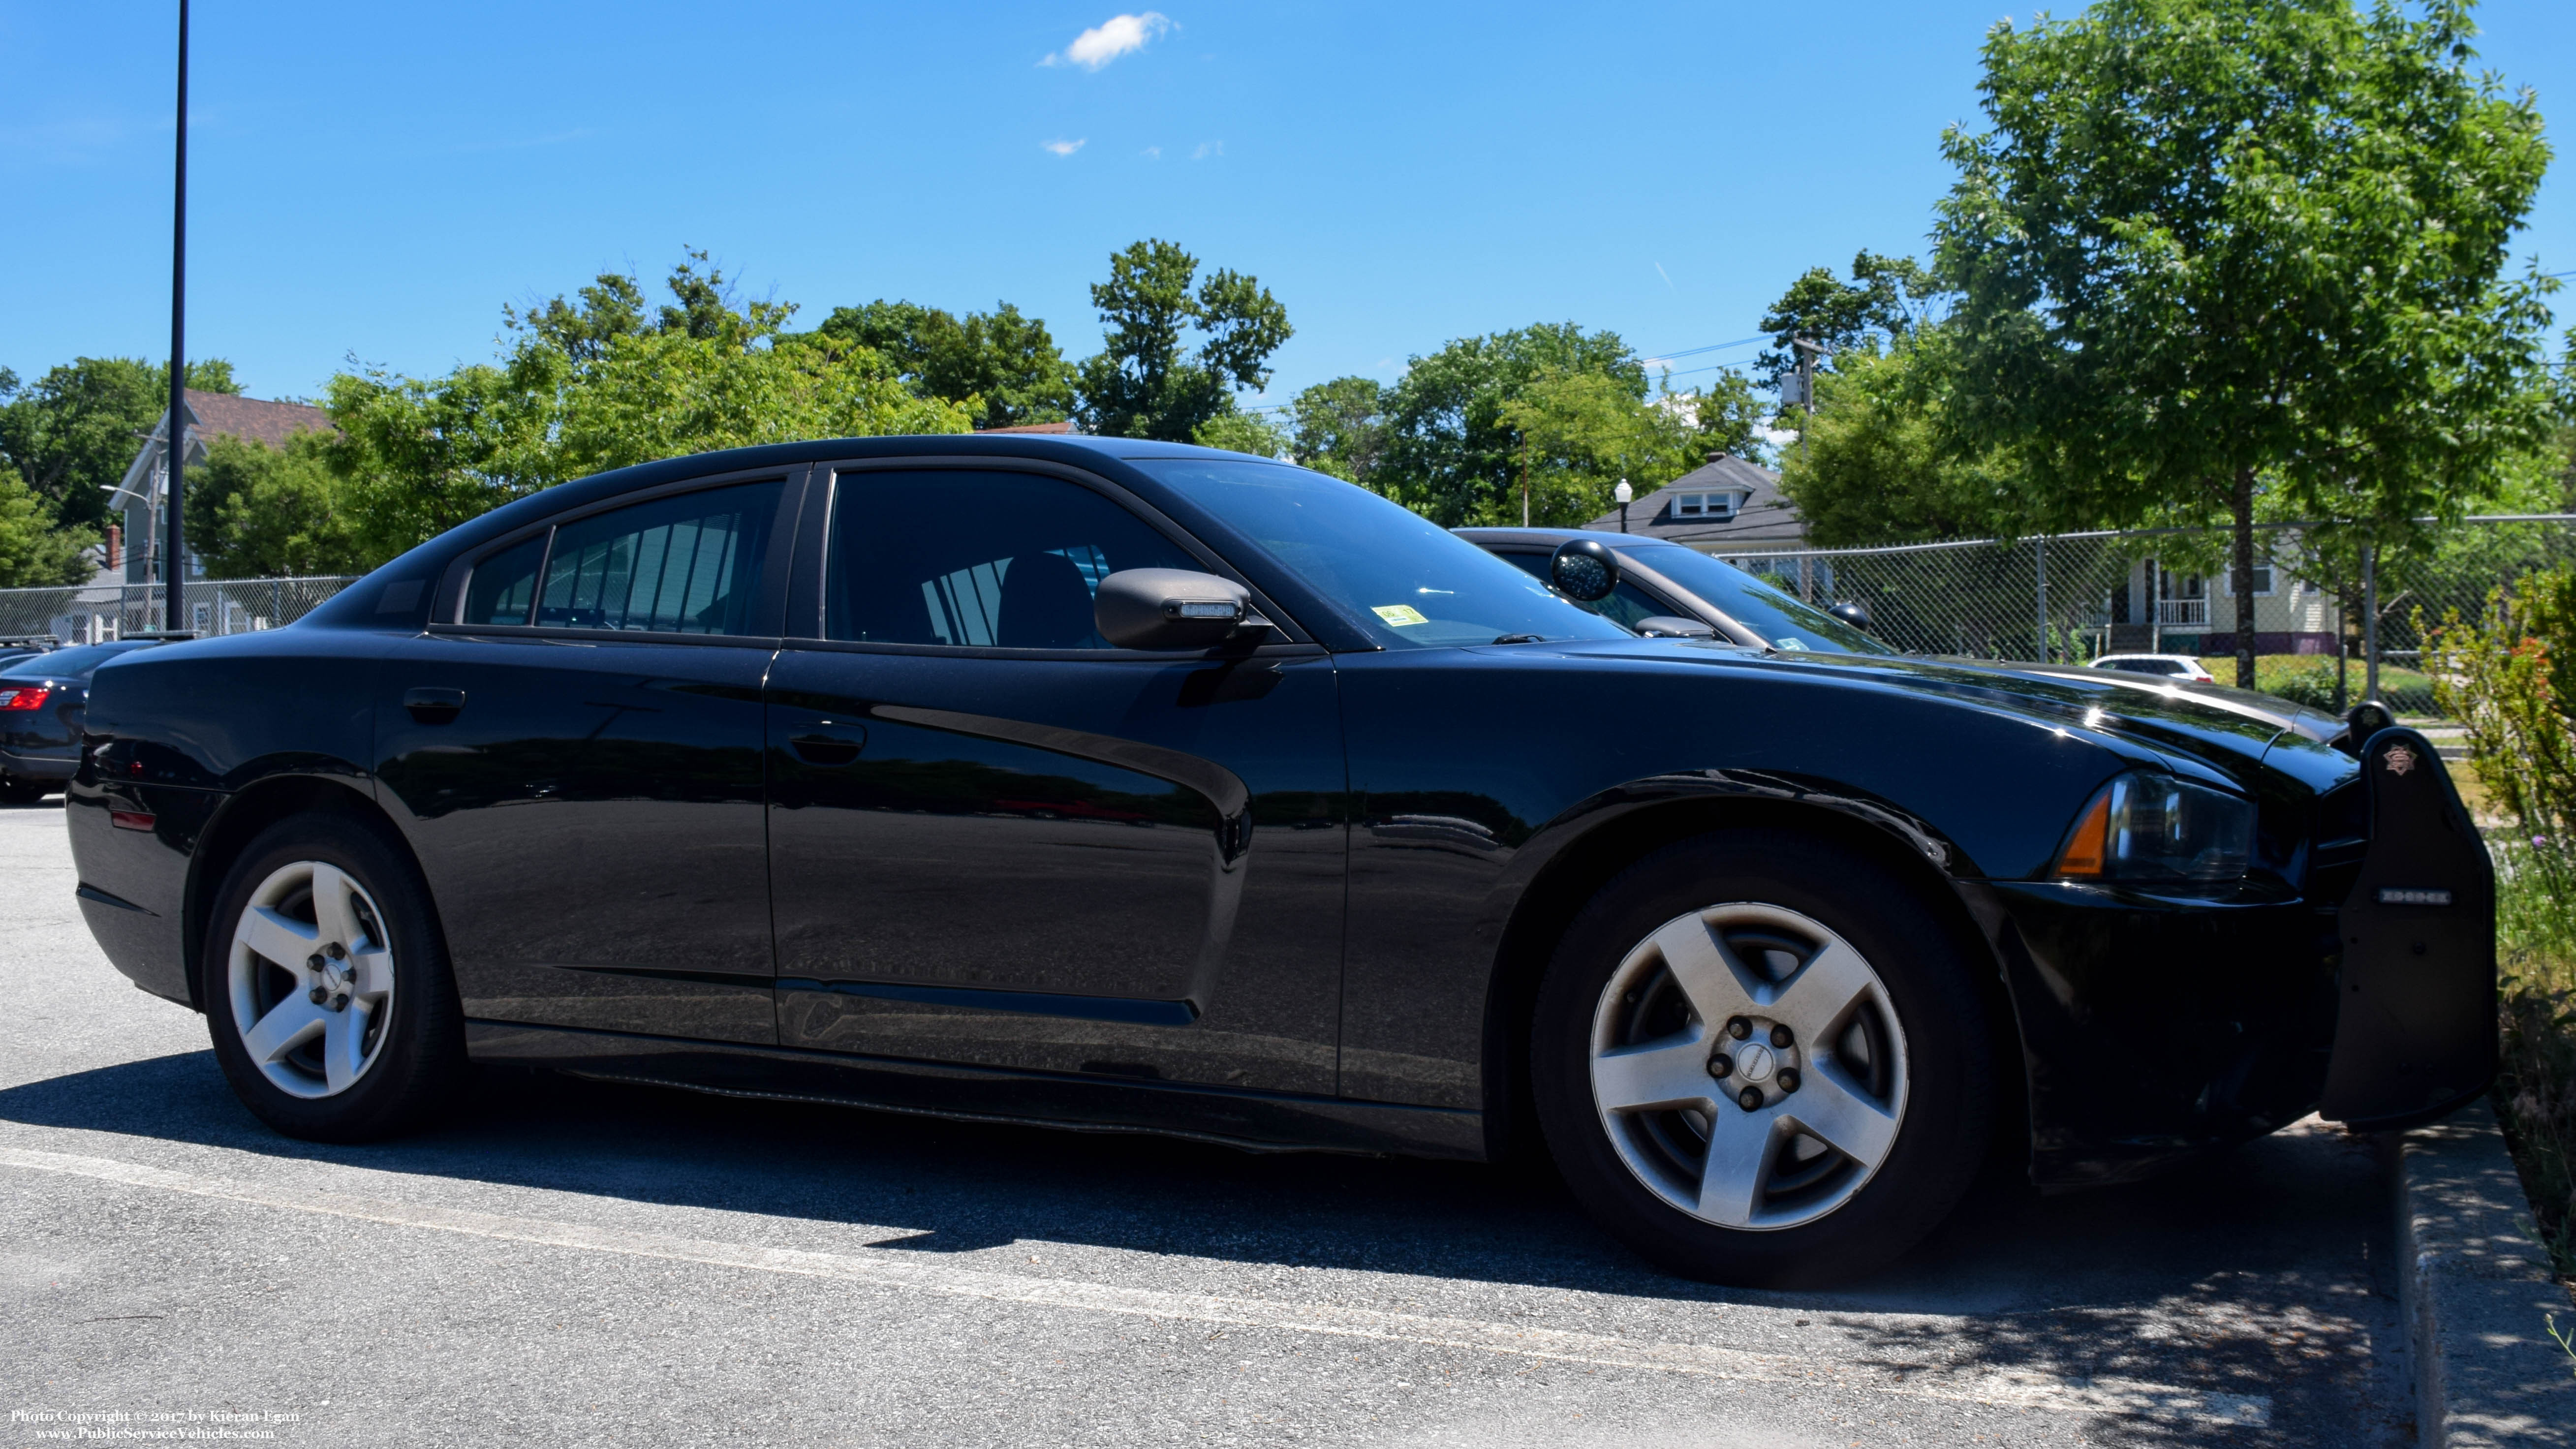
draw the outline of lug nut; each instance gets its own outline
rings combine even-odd
[[[1722,1052],[1711,1057],[1707,1065],[1707,1070],[1713,1078],[1724,1079],[1732,1074],[1734,1066],[1731,1056]]]
[[[348,954],[346,947],[342,944],[337,942],[332,942],[325,947],[325,953],[334,960],[341,960],[346,958]]]
[[[1729,1036],[1739,1041],[1748,1038],[1751,1032],[1751,1022],[1746,1018],[1739,1015],[1728,1020],[1725,1028]]]
[[[1757,1110],[1763,1105],[1763,1095],[1758,1088],[1748,1086],[1739,1093],[1737,1099],[1741,1108],[1748,1112]]]
[[[1775,1024],[1770,1030],[1769,1039],[1774,1048],[1787,1048],[1793,1044],[1794,1038],[1792,1031],[1784,1024]]]
[[[343,992],[333,998],[330,1009],[334,1011],[345,1011],[351,999],[347,993]]]
[[[1784,1094],[1797,1092],[1800,1082],[1799,1074],[1795,1068],[1784,1068],[1777,1075],[1777,1082]]]
[[[322,1004],[326,1001],[328,993],[324,987],[317,985],[310,989],[308,993],[309,1000],[314,1004]]]
[[[317,972],[323,971],[325,964],[325,958],[318,952],[308,956],[308,969]]]

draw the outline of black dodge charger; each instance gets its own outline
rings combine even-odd
[[[1604,1225],[1673,1270],[1751,1285],[1850,1275],[1899,1253],[1941,1219],[1996,1150],[2048,1187],[2118,1181],[2321,1112],[2366,1127],[2434,1118],[2481,1092],[2493,1071],[2492,868],[2435,751],[2381,714],[2345,723],[2253,695],[2108,675],[1635,634],[1575,603],[1616,589],[1617,557],[1577,539],[1535,575],[1345,482],[1248,456],[1126,440],[1024,437],[856,439],[749,449],[631,467],[517,501],[412,550],[290,628],[140,651],[97,672],[67,813],[86,918],[113,962],[145,989],[204,1011],[221,1066],[249,1109],[286,1134],[344,1142],[400,1130],[454,1097],[469,1059],[591,1076],[967,1117],[1176,1134],[1243,1146],[1486,1158],[1539,1142]]]

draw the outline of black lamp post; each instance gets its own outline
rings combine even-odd
[[[175,632],[184,629],[183,505],[185,434],[184,292],[185,274],[188,48],[189,0],[179,0],[172,305],[168,417],[164,434],[167,487],[163,556],[165,587],[165,630]]]

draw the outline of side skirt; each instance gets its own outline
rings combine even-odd
[[[1480,1161],[1486,1159],[1482,1114],[1472,1111],[1361,1102],[1160,1082],[1114,1081],[990,1068],[477,1020],[467,1021],[467,1052],[476,1061],[556,1070],[587,1078],[672,1087],[724,1095],[826,1103],[950,1119],[1170,1136],[1259,1152],[1314,1151]]]

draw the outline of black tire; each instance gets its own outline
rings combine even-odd
[[[1532,1088],[1542,1132],[1569,1187],[1597,1221],[1644,1257],[1676,1274],[1743,1287],[1788,1287],[1848,1279],[1894,1260],[1937,1226],[1972,1185],[1987,1158],[1994,1123],[1995,1041],[1977,985],[1978,969],[1952,929],[1906,881],[1866,855],[1786,830],[1716,832],[1658,850],[1611,880],[1572,922],[1540,982],[1531,1037]],[[1676,1058],[1704,1031],[1711,1055],[1745,1051],[1720,1022],[1704,1023],[1673,992],[1661,1007],[1635,1005],[1660,953],[1636,955],[1650,936],[1690,915],[1738,902],[1790,912],[1826,928],[1864,958],[1882,990],[1861,1007],[1883,1034],[1892,1009],[1897,1046],[1877,1053],[1903,1075],[1902,1095],[1889,1087],[1896,1127],[1873,1167],[1826,1151],[1792,1127],[1753,1175],[1755,1202],[1766,1202],[1769,1182],[1806,1179],[1809,1208],[1791,1201],[1776,1227],[1723,1226],[1667,1200],[1674,1181],[1687,1182],[1689,1131],[1772,1132],[1773,1120],[1738,1127],[1724,1098],[1695,1118],[1661,1106],[1619,1116],[1596,1107],[1594,1059],[1604,1031],[1630,1031],[1612,1042],[1675,1043]],[[1836,1101],[1815,1084],[1840,1058],[1793,1035],[1811,1096],[1788,1098],[1772,1083],[1772,1103],[1785,1113]],[[1675,1167],[1661,1192],[1647,1180],[1665,1160],[1643,1154],[1672,1141]],[[1642,1033],[1618,1021],[1649,1008],[1669,1013]],[[1801,969],[1794,950],[1774,956],[1785,973]],[[1865,1063],[1872,1052],[1863,1040],[1849,1059]]]
[[[40,803],[59,786],[42,781],[22,779],[14,776],[0,776],[0,803],[19,805],[34,805]]]
[[[201,994],[218,1063],[241,1101],[268,1126],[291,1137],[342,1144],[377,1140],[412,1129],[458,1099],[466,1080],[462,1013],[429,893],[408,855],[370,824],[343,813],[323,812],[288,817],[262,831],[233,865],[209,918],[199,964]],[[381,1017],[363,1036],[369,1055],[352,1080],[337,1091],[289,1058],[277,1069],[328,1095],[300,1095],[281,1086],[253,1058],[239,1025],[232,967],[235,930],[262,885],[308,861],[336,868],[358,887],[391,952],[391,985]],[[259,957],[248,968],[253,1011],[272,1008],[320,977],[307,975],[294,963],[259,964],[273,958]],[[291,897],[283,912],[295,915]]]

